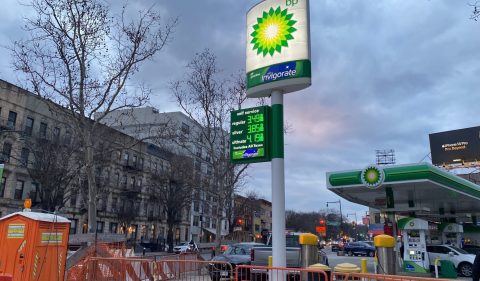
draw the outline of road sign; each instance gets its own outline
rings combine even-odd
[[[269,120],[270,106],[261,106],[259,107],[244,109],[231,112],[230,154],[232,163],[238,163],[266,162],[270,161],[270,147],[269,143],[270,139],[269,128]]]
[[[340,222],[338,221],[327,221],[327,225],[330,226],[340,226]]]

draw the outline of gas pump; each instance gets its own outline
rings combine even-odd
[[[426,248],[426,231],[428,231],[428,223],[427,221],[415,218],[407,217],[408,218],[403,218],[398,221],[398,229],[402,232],[403,262],[404,271],[425,273],[429,272],[429,266],[430,264],[428,254]]]
[[[439,227],[442,233],[442,242],[443,244],[447,244],[461,248],[460,247],[462,246],[463,226],[459,224],[453,223],[441,223]]]

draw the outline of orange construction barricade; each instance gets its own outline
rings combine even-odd
[[[10,214],[0,219],[0,276],[6,276],[11,275],[14,281],[59,281],[64,279],[70,221],[67,219],[56,215],[26,211]]]

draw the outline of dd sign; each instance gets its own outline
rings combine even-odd
[[[231,112],[231,123],[230,146],[231,161],[234,163],[242,163],[263,162],[270,161],[269,142],[270,135],[269,132],[269,124],[270,106],[261,106],[259,107],[251,108],[234,111]]]

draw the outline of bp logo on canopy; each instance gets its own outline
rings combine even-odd
[[[380,186],[383,182],[385,177],[383,169],[375,165],[370,165],[365,168],[361,173],[361,180],[362,184],[369,188],[376,188]]]

